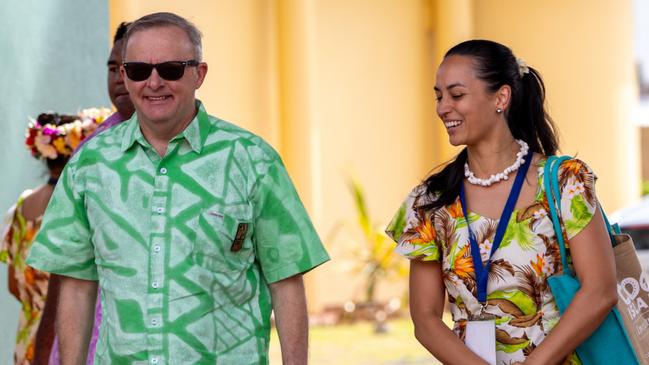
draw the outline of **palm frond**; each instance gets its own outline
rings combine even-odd
[[[362,238],[359,244],[351,246],[350,251],[356,259],[354,270],[362,275],[364,280],[365,301],[373,301],[376,287],[381,281],[394,276],[405,276],[407,272],[407,261],[400,258],[394,252],[394,246],[387,236],[372,220],[368,210],[364,192],[358,181],[350,178],[348,185],[353,198],[356,212],[356,219]],[[411,227],[404,232],[406,215],[406,209],[401,209],[396,224],[401,226],[399,230],[403,233],[399,240],[403,242],[418,238],[420,234],[415,227]],[[422,247],[423,250],[427,250],[431,247]],[[428,252],[424,252],[421,256],[425,256]]]
[[[521,265],[523,266],[516,265],[516,269],[515,276],[518,280],[518,289],[527,295],[531,298],[535,298],[536,294],[536,286],[537,276],[533,269],[528,265]],[[538,302],[537,305],[538,308]]]
[[[515,271],[512,265],[508,262],[502,259],[497,259],[499,260],[492,261],[490,265],[489,280],[501,280],[505,281],[506,277],[515,275]]]

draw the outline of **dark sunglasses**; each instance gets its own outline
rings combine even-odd
[[[122,63],[128,78],[134,81],[143,81],[149,78],[154,68],[156,69],[159,76],[164,80],[173,81],[177,80],[183,77],[186,66],[198,66],[199,62],[195,60],[190,60],[186,61],[170,61],[154,64],[139,62],[128,62]]]

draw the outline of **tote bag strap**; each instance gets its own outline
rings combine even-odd
[[[611,240],[612,245],[614,248],[617,244],[617,241],[615,240],[614,235],[618,234],[622,234],[619,225],[615,223],[611,225],[602,207],[600,202],[600,204],[598,204],[608,232]]]
[[[558,170],[562,162],[573,158],[569,156],[548,156],[544,170],[544,185],[554,229],[558,240],[562,263],[564,272],[571,272],[567,262],[567,258],[565,250],[565,242],[560,222],[561,195],[558,178]],[[599,203],[598,204],[608,232],[611,244],[613,247],[618,243],[614,238],[614,234],[620,234],[620,229],[618,224],[611,225],[604,211]]]
[[[558,178],[558,169],[562,162],[571,158],[568,156],[563,156],[559,157],[555,156],[549,156],[546,162],[543,181],[551,217],[558,242],[562,264],[563,272],[571,273],[570,267],[568,266],[565,248],[565,243],[559,218],[560,204],[561,199]]]

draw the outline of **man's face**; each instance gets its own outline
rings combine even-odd
[[[119,113],[124,117],[130,117],[134,111],[134,106],[125,87],[123,79],[120,70],[122,63],[122,57],[121,57],[123,42],[122,40],[118,40],[114,45],[109,56],[108,63],[107,62],[108,68],[107,81],[109,97]]]
[[[151,70],[151,75],[144,81],[134,81],[128,78],[122,66],[121,72],[139,118],[142,122],[154,125],[162,124],[171,125],[187,122],[192,119],[195,113],[195,92],[201,85],[207,72],[207,66],[204,62],[196,66],[187,66],[182,77],[177,80],[171,81],[161,78],[156,69]],[[165,26],[141,30],[131,35],[128,41],[124,62],[141,62],[155,64],[170,61],[186,61],[196,59],[195,51],[186,33],[180,28],[173,26]]]

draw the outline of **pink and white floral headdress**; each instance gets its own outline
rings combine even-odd
[[[91,108],[80,111],[76,116],[72,115],[61,115],[54,113],[43,113],[35,120],[30,118],[30,122],[26,132],[26,137],[25,144],[35,158],[44,159],[56,159],[59,157],[69,157],[82,140],[88,136],[111,114],[111,110],[106,108]]]

